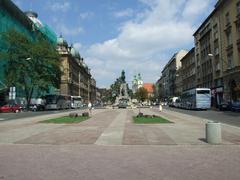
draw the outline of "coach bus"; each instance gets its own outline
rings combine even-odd
[[[71,96],[71,108],[74,109],[81,108],[83,104],[82,101],[82,97],[80,96]]]
[[[189,90],[182,93],[181,98],[181,108],[188,109],[204,109],[202,110],[210,109],[211,105],[211,90],[208,88],[196,88]]]
[[[70,109],[71,107],[71,96],[65,95],[46,95],[45,97],[46,101],[45,108],[47,110],[53,110],[66,109]]]

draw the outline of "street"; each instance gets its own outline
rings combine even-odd
[[[188,110],[176,108],[164,106],[164,108],[170,110],[170,111],[179,112],[185,114],[190,115],[201,118],[218,122],[224,123],[226,124],[240,127],[240,112],[222,111],[214,110],[200,111],[192,110]]]

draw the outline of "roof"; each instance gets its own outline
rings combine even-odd
[[[152,83],[144,83],[143,86],[148,92],[149,93],[153,93],[153,88],[154,84]]]
[[[218,0],[216,4],[215,3],[215,7],[210,14],[203,22],[200,26],[195,32],[193,35],[193,36],[197,36],[196,35],[202,28],[209,20],[215,13],[220,7],[221,6],[227,1],[225,0]]]
[[[182,62],[183,61],[187,58],[192,55],[194,55],[195,51],[195,47],[193,47],[180,61]]]

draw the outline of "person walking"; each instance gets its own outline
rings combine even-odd
[[[89,115],[92,115],[92,105],[90,101],[88,104]]]

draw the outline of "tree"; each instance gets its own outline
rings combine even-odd
[[[13,29],[2,34],[1,37],[5,43],[4,45],[5,49],[0,51],[0,60],[5,61],[5,73],[6,83],[8,87],[15,86],[24,90],[27,103],[28,107],[34,91],[43,91],[47,92],[51,86],[58,88],[60,84],[61,76],[61,64],[60,59],[55,47],[42,37],[37,37],[33,40],[28,38],[23,34]]]
[[[143,87],[140,88],[136,91],[135,96],[138,101],[143,102],[148,98],[148,94],[147,90]]]

